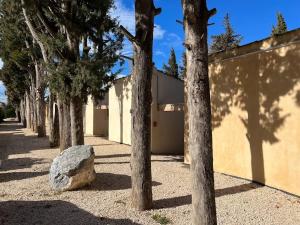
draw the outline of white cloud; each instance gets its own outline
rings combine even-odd
[[[157,56],[161,56],[165,58],[167,57],[165,53],[166,52],[164,52],[160,50],[157,50],[153,53]]]
[[[166,37],[165,36],[165,41],[161,44],[164,46],[166,46],[174,48],[182,47],[183,46],[183,42],[182,38],[178,35],[174,33],[168,33]]]
[[[123,25],[127,30],[133,34],[135,33],[135,18],[134,7],[132,7],[130,8],[124,5],[123,0],[116,0],[115,3],[116,9],[114,9],[111,13],[112,17],[120,19],[119,20],[121,25]],[[154,32],[154,39],[158,40],[163,39],[166,32],[160,25],[156,24],[155,23]]]
[[[160,25],[155,24],[154,31],[154,39],[159,40],[163,39],[166,32],[164,29],[162,29]]]
[[[0,70],[3,66],[3,62],[1,58],[0,59]]]
[[[129,32],[134,33],[135,29],[135,19],[134,10],[135,9],[126,7],[123,3],[122,0],[116,0],[115,3],[116,9],[114,9],[111,13],[111,14],[114,18],[118,18],[120,22],[120,24],[124,26]]]

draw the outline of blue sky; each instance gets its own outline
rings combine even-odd
[[[276,13],[280,12],[285,16],[289,31],[300,27],[300,0],[229,0],[225,1],[215,0],[208,0],[207,2],[209,8],[217,8],[218,13],[213,17],[212,17],[210,21],[216,24],[209,27],[209,36],[223,32],[223,19],[226,13],[229,13],[232,25],[236,32],[243,36],[242,44],[246,44],[258,40],[268,37],[271,34],[272,26],[276,24]],[[154,0],[156,7],[162,7],[162,13],[155,18],[156,30],[158,35],[154,35],[154,43],[153,56],[156,67],[161,68],[168,60],[170,50],[173,46],[176,52],[177,58],[180,63],[183,50],[183,45],[182,45],[184,38],[182,26],[176,23],[176,19],[182,20],[181,0]],[[117,0],[117,5],[122,6],[121,8],[126,10],[126,15],[130,10],[132,13],[132,18],[134,19],[133,15],[134,5],[133,0]],[[134,26],[134,23],[129,24],[121,10],[118,13],[122,24],[129,26]],[[124,74],[128,71],[124,70]],[[126,48],[126,53],[129,51]],[[130,28],[132,31],[134,28]]]
[[[284,15],[289,30],[300,28],[300,0],[229,0],[225,1],[215,0],[207,0],[210,9],[216,7],[218,12],[210,21],[216,24],[209,27],[209,36],[223,32],[223,19],[226,13],[229,13],[232,25],[236,32],[243,36],[242,44],[246,44],[258,40],[268,37],[272,29],[272,25],[276,25],[276,13],[280,12]],[[162,7],[162,13],[155,18],[155,23],[153,59],[157,68],[161,69],[162,65],[168,61],[169,53],[172,47],[175,49],[178,61],[180,63],[183,50],[183,42],[184,38],[182,26],[175,22],[177,19],[182,20],[181,0],[154,0],[156,7]],[[134,0],[115,0],[117,9],[112,12],[113,16],[119,17],[121,24],[128,28],[128,30],[134,34]],[[126,55],[132,55],[132,47],[126,40],[123,52]],[[122,76],[129,73],[128,64],[125,64],[125,68],[122,72]],[[0,102],[3,98],[3,86],[0,82]],[[1,69],[1,61],[0,66]]]

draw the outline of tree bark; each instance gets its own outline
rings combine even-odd
[[[25,105],[26,117],[27,125],[26,123],[26,128],[30,129],[32,125],[31,116],[31,111],[30,96],[30,91],[28,91],[26,92],[25,101]]]
[[[61,152],[70,147],[71,147],[71,129],[70,110],[70,105],[69,101],[64,101],[58,98],[58,103],[59,121],[59,125],[60,145],[60,150]]]
[[[210,102],[210,96],[208,70],[208,57],[207,34],[207,23],[209,18],[215,10],[211,11],[207,10],[206,0],[182,0],[184,17],[185,39],[187,63],[187,92],[188,96],[187,101],[188,108],[189,128],[188,146],[191,156],[192,193],[192,219],[193,225],[213,225],[217,224],[216,213],[214,185],[213,163],[212,146],[211,113]]]
[[[50,147],[53,148],[58,147],[60,138],[59,135],[59,123],[58,108],[56,103],[55,105],[53,93],[52,95],[50,92],[49,101],[49,108],[48,115],[49,133],[49,139]]]
[[[84,145],[84,141],[83,122],[83,103],[81,98],[79,97],[72,97],[71,100],[70,105],[71,125],[71,132],[72,146],[79,145]]]
[[[26,127],[26,112],[25,108],[26,110],[25,102],[25,98],[24,96],[20,103],[21,120],[21,122],[24,128]]]
[[[36,99],[35,86],[35,82],[32,78],[31,89],[31,91],[29,101],[30,99],[30,105],[31,121],[31,127],[34,133],[35,132],[37,131],[37,125],[36,108]]]
[[[45,87],[42,75],[41,74],[41,69],[39,65],[35,61],[36,79],[36,111],[37,125],[37,129],[38,137],[45,137],[46,135],[46,131],[45,116],[46,118],[45,111],[45,106],[46,106],[44,98],[45,92]]]
[[[152,0],[135,0],[136,33],[134,45],[134,69],[132,79],[132,125],[131,142],[132,146],[131,161],[131,169],[132,173],[131,177],[132,183],[132,207],[138,210],[146,210],[152,208],[152,187],[151,164],[151,97],[151,89],[152,67],[153,67],[152,60],[153,36],[154,18],[156,11]]]

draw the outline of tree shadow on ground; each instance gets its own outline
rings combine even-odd
[[[0,124],[0,160],[7,160],[9,155],[23,154],[28,153],[35,150],[40,150],[49,149],[49,141],[47,137],[39,138],[35,135],[24,136],[23,130],[21,125],[16,123],[17,122],[7,122]]]
[[[132,156],[129,154],[114,154],[110,155],[99,155],[94,158],[99,159],[101,159],[104,158],[102,159],[107,158],[117,158],[128,157]]]
[[[30,158],[26,157],[28,158],[16,158],[4,160],[1,165],[0,171],[6,171],[20,169],[29,168],[33,165],[40,164],[44,164],[43,159],[37,158]]]
[[[4,173],[0,173],[0,183],[12,181],[16,180],[20,180],[27,179],[39,176],[41,176],[45,175],[49,173],[48,171],[44,171],[40,172],[14,172]]]
[[[63,201],[56,200],[54,201],[12,201],[0,202],[0,224],[3,225],[70,225],[136,225],[142,225],[132,221],[128,219],[113,219],[102,217],[98,217],[86,211],[79,208],[75,205],[71,203]]]
[[[106,191],[119,190],[130,189],[131,187],[131,177],[127,175],[120,174],[104,173],[98,173],[97,172],[95,181],[89,186],[82,189],[80,190],[95,190]],[[161,185],[161,183],[154,181],[152,181],[152,185],[155,186]]]
[[[154,201],[154,205],[156,209],[169,208],[177,207],[190,204],[192,203],[192,199],[191,195],[184,195],[186,196],[181,196],[177,197],[162,199]],[[262,187],[262,186],[255,183],[247,183],[249,184],[244,184],[236,186],[226,188],[222,189],[218,189],[214,192],[216,197],[221,197],[227,195],[231,195],[249,191]]]

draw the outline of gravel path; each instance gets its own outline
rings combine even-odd
[[[91,137],[86,137],[86,143],[94,146],[96,155],[95,164],[95,169],[97,173],[97,179],[91,186],[81,190],[62,193],[53,192],[49,187],[47,174],[52,160],[59,153],[59,149],[49,149],[47,138],[38,138],[30,131],[14,123],[0,124],[0,156],[3,160],[0,172],[0,225],[7,225],[91,225],[154,225],[159,223],[152,219],[153,214],[164,216],[176,225],[189,225],[191,216],[190,178],[188,168],[182,164],[182,157],[170,156],[152,156],[153,189],[154,209],[146,212],[136,212],[130,208],[130,146],[122,145],[99,138]],[[300,224],[300,198],[295,197],[273,189],[256,185],[244,180],[234,178],[216,173],[215,177],[218,224],[225,225],[296,225]]]

